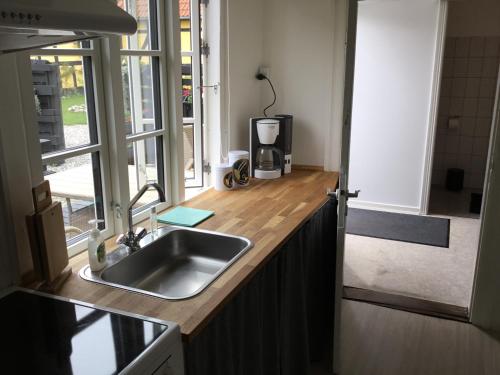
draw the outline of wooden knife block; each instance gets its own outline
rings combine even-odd
[[[42,265],[46,281],[51,282],[55,280],[68,264],[68,258],[64,228],[64,223],[61,202],[56,202],[41,212],[35,215],[35,220],[40,249]]]

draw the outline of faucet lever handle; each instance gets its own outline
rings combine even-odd
[[[135,232],[135,236],[136,240],[137,241],[141,240],[147,234],[147,230],[146,229],[142,227],[138,227]]]
[[[116,244],[123,244],[125,243],[127,238],[125,234],[121,234],[117,237],[116,242]]]

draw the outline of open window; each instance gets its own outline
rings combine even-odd
[[[109,176],[107,172],[107,157],[106,130],[99,118],[96,108],[96,78],[95,63],[96,53],[93,43],[87,42],[65,44],[36,51],[31,56],[31,77],[36,113],[36,130],[41,152],[41,164],[43,179],[50,181],[53,200],[61,202],[64,220],[67,244],[70,249],[81,248],[77,244],[83,242],[92,228],[88,221],[100,218],[99,228],[107,235],[112,235],[114,226],[108,208],[105,203],[109,196]]]
[[[158,209],[165,209],[171,201],[170,193],[169,136],[166,75],[165,2],[160,0],[117,0],[117,4],[137,19],[138,31],[134,35],[99,40],[69,43],[31,51],[31,76],[21,78],[23,91],[32,95],[36,123],[28,129],[39,153],[34,151],[30,157],[30,167],[32,172],[50,181],[53,199],[62,203],[68,249],[71,256],[85,249],[89,231],[92,227],[88,222],[93,219],[102,219],[99,227],[107,239],[124,228],[129,200],[147,183],[155,182],[164,188],[167,199]],[[159,203],[157,193],[149,190],[132,209],[134,224],[148,216],[148,208]],[[123,95],[123,100],[108,100]]]
[[[122,37],[120,53],[121,59],[122,88],[124,103],[124,114],[128,161],[128,182],[130,198],[134,196],[144,184],[154,182],[165,188],[163,148],[164,144],[164,127],[161,113],[160,58],[162,54],[159,41],[158,5],[156,0],[125,0],[117,3],[136,18],[138,25],[138,30],[136,34]],[[146,193],[139,201],[134,208],[134,214],[157,202],[157,193],[152,191]]]
[[[202,95],[201,78],[202,70],[200,54],[201,50],[200,29],[200,7],[199,0],[179,0],[179,10],[181,33],[182,79],[183,124],[184,162],[185,185],[187,188],[192,187],[203,187],[203,130],[202,107]]]

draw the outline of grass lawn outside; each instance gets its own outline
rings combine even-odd
[[[63,120],[64,126],[73,125],[80,125],[88,123],[87,116],[87,112],[70,112],[69,108],[75,105],[84,105],[86,104],[84,95],[75,95],[73,96],[69,96],[61,98]]]

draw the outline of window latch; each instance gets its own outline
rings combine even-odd
[[[111,202],[111,206],[115,213],[115,215],[117,219],[121,219],[122,217],[122,209],[121,205],[115,202]]]
[[[201,85],[197,87],[197,89],[208,88],[213,88],[215,94],[219,93],[218,92],[219,86],[220,88],[220,83],[216,83],[212,85]]]
[[[200,52],[202,56],[208,57],[210,53],[210,47],[207,41],[202,41],[200,48]]]
[[[210,163],[205,161],[203,165],[203,172],[209,174],[211,173],[211,167]]]

